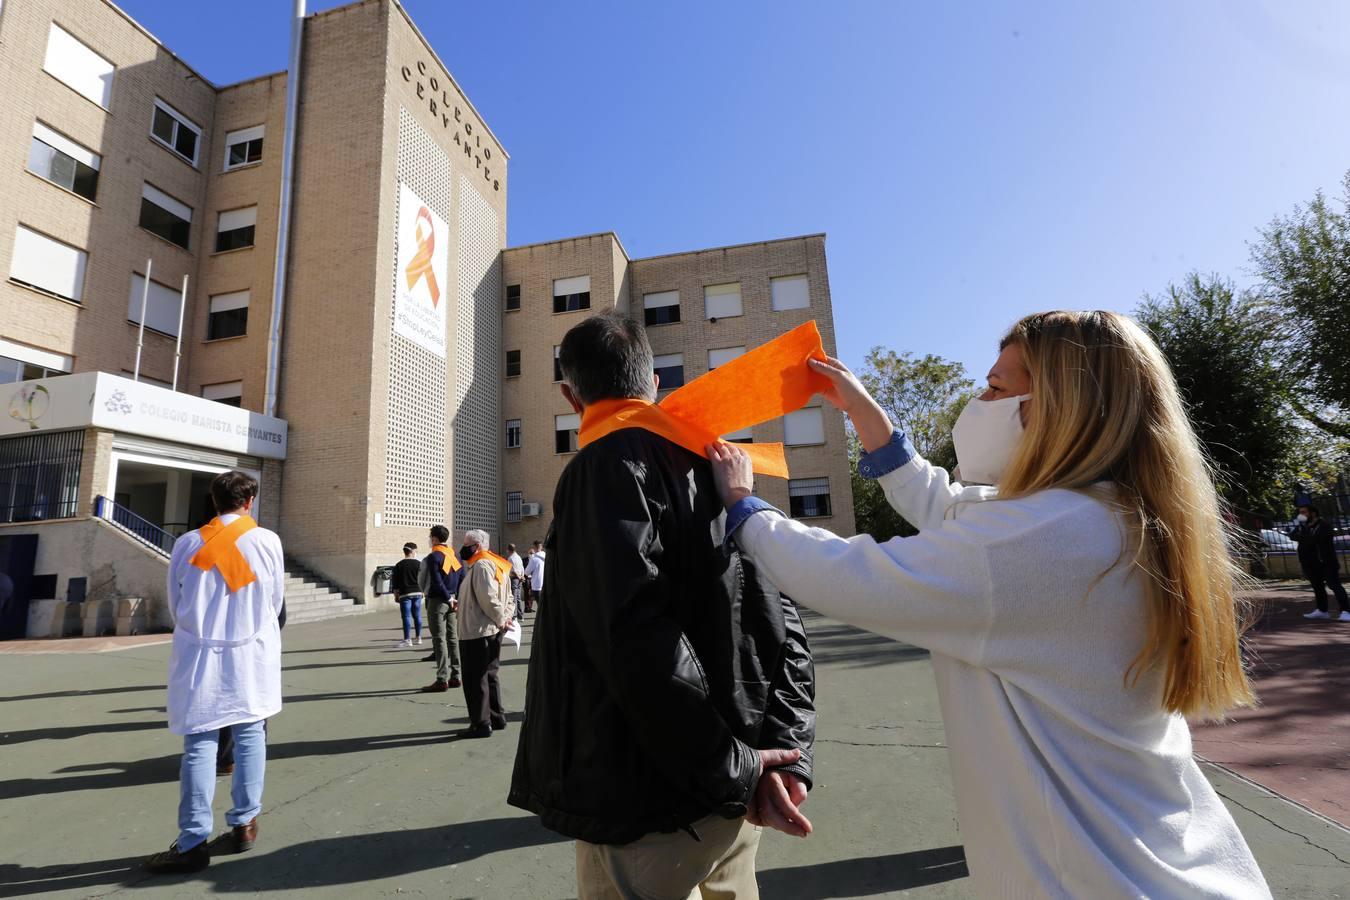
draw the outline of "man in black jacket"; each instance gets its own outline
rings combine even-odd
[[[576,839],[579,898],[643,896],[684,897],[701,885],[727,897],[758,897],[753,865],[762,824],[804,837],[811,825],[798,809],[810,787],[815,722],[812,662],[798,611],[736,553],[723,550],[724,516],[707,459],[647,430],[627,426],[585,443],[599,412],[619,401],[647,403],[657,396],[651,350],[641,325],[614,312],[590,318],[567,332],[560,351],[564,395],[582,418],[584,447],[563,471],[554,496],[554,521],[545,541],[549,569],[532,644],[524,721],[509,797],[510,804],[538,813],[547,828]]]
[[[1317,507],[1309,502],[1298,507],[1298,523],[1289,536],[1297,542],[1300,565],[1315,593],[1316,609],[1303,617],[1311,619],[1333,619],[1328,610],[1327,586],[1330,586],[1337,599],[1339,610],[1338,621],[1350,622],[1350,605],[1347,601],[1347,593],[1340,580],[1338,559],[1333,541],[1334,531],[1331,525],[1321,518]]]

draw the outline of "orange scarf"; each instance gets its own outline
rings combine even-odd
[[[441,567],[444,574],[449,574],[453,571],[458,570],[461,566],[456,554],[443,544],[439,544],[432,547],[432,551],[440,551],[443,555],[443,562]]]
[[[718,442],[721,435],[744,429],[801,408],[816,394],[828,389],[830,381],[807,366],[807,359],[825,359],[821,336],[812,320],[686,384],[669,395],[658,405],[639,399],[604,400],[585,408],[578,439],[581,447],[623,428],[643,428],[702,456],[707,445]],[[785,478],[789,474],[782,443],[741,445],[758,474]]]
[[[466,561],[466,565],[471,568],[476,562],[485,559],[489,560],[494,566],[496,579],[500,584],[513,568],[510,561],[488,550],[480,548],[481,549]]]
[[[198,531],[204,544],[189,561],[203,572],[216,568],[225,580],[228,590],[233,593],[258,579],[237,544],[238,539],[258,525],[250,516],[242,515],[227,525],[218,516]]]

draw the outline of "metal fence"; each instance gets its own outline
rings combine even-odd
[[[29,522],[72,517],[77,515],[84,430],[75,430],[0,439],[0,523]]]

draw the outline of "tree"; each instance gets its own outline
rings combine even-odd
[[[1350,438],[1350,172],[1343,181],[1343,197],[1333,206],[1320,191],[1308,206],[1297,206],[1289,216],[1275,218],[1251,248],[1251,258],[1262,283],[1261,294],[1269,301],[1274,322],[1284,347],[1283,368],[1289,381],[1297,387],[1289,399],[1299,414],[1325,432],[1342,439]]]
[[[920,358],[875,346],[868,354],[859,379],[899,429],[907,435],[919,453],[934,464],[951,470],[956,462],[951,430],[961,410],[974,393],[974,383],[967,375],[963,365],[930,354]],[[850,455],[853,465],[852,485],[858,531],[870,534],[880,542],[898,535],[914,534],[914,530],[890,506],[877,482],[858,476],[856,462],[862,451],[855,436],[850,433]]]
[[[1193,272],[1179,285],[1170,285],[1161,297],[1146,296],[1135,316],[1157,342],[1171,366],[1198,437],[1219,473],[1218,487],[1229,503],[1241,511],[1260,513],[1285,508],[1305,448],[1305,436],[1289,405],[1289,385],[1280,368],[1281,342],[1270,326],[1265,306],[1256,298],[1236,293],[1231,282],[1214,274],[1205,278]]]

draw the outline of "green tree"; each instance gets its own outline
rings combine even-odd
[[[918,358],[911,354],[874,347],[867,355],[864,368],[858,373],[860,380],[900,430],[908,436],[919,453],[934,464],[950,470],[956,463],[951,431],[957,417],[967,401],[974,395],[974,382],[969,378],[963,365],[931,354]],[[913,534],[914,530],[890,506],[876,481],[864,479],[857,474],[857,462],[861,449],[855,436],[850,433],[850,456],[853,462],[852,486],[858,530],[869,534],[881,542],[897,535]]]
[[[1135,316],[1154,337],[1171,366],[1197,435],[1218,471],[1220,492],[1238,510],[1261,513],[1285,508],[1305,445],[1304,434],[1288,403],[1288,383],[1280,368],[1281,342],[1270,326],[1265,306],[1256,298],[1236,293],[1231,282],[1216,275],[1203,278],[1194,272],[1156,297],[1146,296]]]
[[[1251,246],[1251,258],[1262,283],[1261,293],[1270,303],[1276,332],[1284,345],[1282,368],[1295,387],[1289,400],[1300,415],[1327,433],[1342,439],[1350,438],[1350,172],[1342,182],[1343,197],[1330,203],[1320,190],[1308,206],[1297,206],[1289,216],[1275,218],[1260,234],[1260,240]]]

